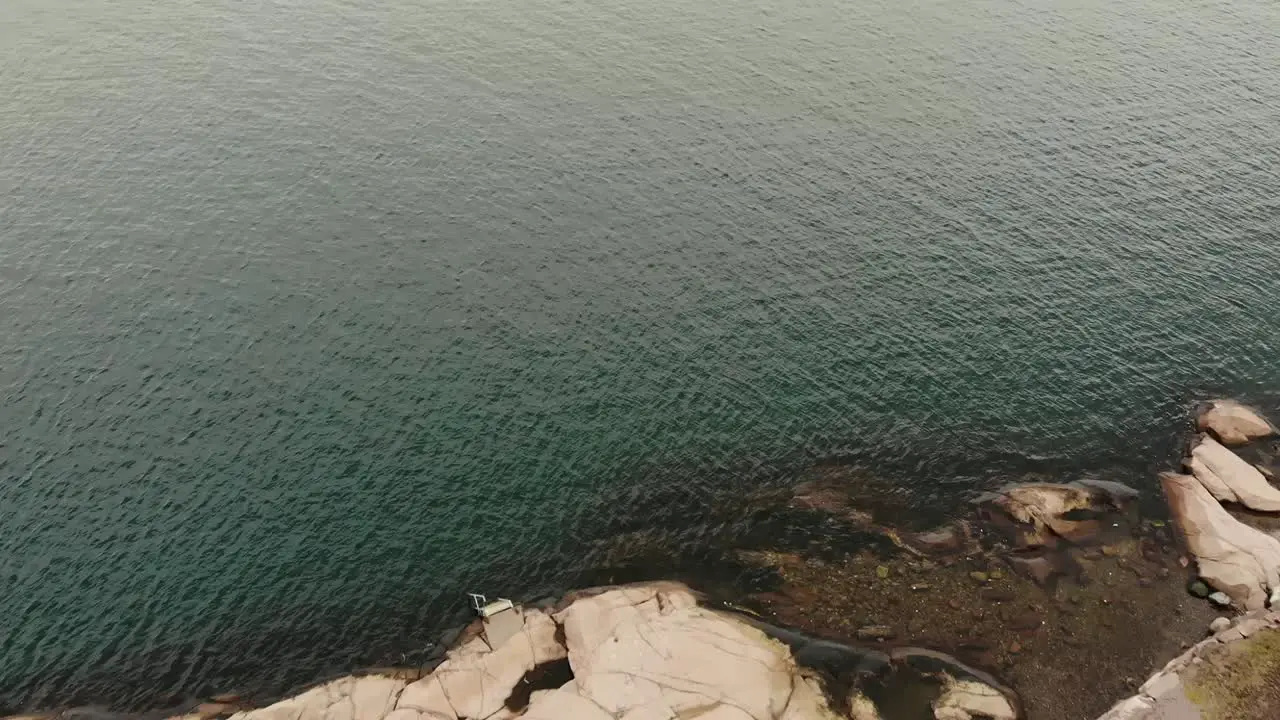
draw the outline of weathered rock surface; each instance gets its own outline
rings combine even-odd
[[[1228,594],[1234,602],[1250,610],[1262,609],[1267,603],[1268,589],[1280,587],[1280,540],[1248,526],[1231,516],[1195,477],[1171,473],[1161,474],[1162,485],[1168,500],[1173,520],[1198,563],[1201,577],[1214,587]]]
[[[879,711],[873,702],[860,692],[856,691],[849,696],[849,715],[852,720],[882,720]]]
[[[698,606],[692,593],[675,583],[620,588],[576,600],[555,617],[562,624],[578,692],[617,718],[646,707],[678,717],[739,717],[754,720],[814,720],[834,717],[819,693],[812,692],[786,646],[767,637],[764,633],[742,622]]]
[[[1193,450],[1187,464],[1188,468],[1200,483],[1218,500],[1239,503],[1251,509],[1273,512],[1280,511],[1280,490],[1272,486],[1258,469],[1207,435],[1202,435]]]
[[[535,609],[520,609],[522,629],[493,650],[477,634],[447,653],[446,659],[428,676],[413,682],[385,675],[348,676],[261,709],[235,714],[233,720],[630,720],[671,720],[696,717],[700,720],[832,720],[844,716],[831,710],[821,684],[798,666],[789,648],[738,617],[698,606],[696,595],[679,583],[656,583],[581,592],[554,615]],[[527,685],[536,668],[567,660],[574,678],[556,689]]]
[[[535,700],[523,716],[524,720],[614,720],[614,716],[610,714],[590,700],[575,693],[561,689],[542,695]],[[635,717],[628,715],[626,720],[635,720],[642,715],[637,713]],[[670,716],[658,715],[665,720]]]
[[[1274,434],[1275,429],[1260,413],[1237,402],[1229,400],[1214,400],[1198,415],[1197,426],[1201,431],[1210,432],[1224,444],[1230,446],[1238,446]]]
[[[237,720],[295,720],[313,718],[317,720],[381,720],[392,714],[398,697],[406,685],[403,681],[377,675],[360,677],[345,677],[309,690],[299,695],[260,709],[239,713],[231,717]],[[407,718],[394,718],[391,720],[411,720]]]
[[[204,720],[232,715],[239,708],[233,703],[208,702],[200,704],[196,709],[194,714]]]
[[[556,639],[557,627],[551,617],[541,611],[525,609],[523,613],[523,631],[491,651],[483,638],[476,636],[449,652],[444,662],[430,675],[405,687],[395,707],[434,714],[447,720],[458,718],[482,720],[516,717],[517,713],[505,706],[508,697],[522,678],[536,666],[566,657],[566,649]]]
[[[975,681],[957,681],[948,677],[943,692],[933,705],[935,720],[974,720],[979,718],[994,720],[1017,720],[1017,712],[1004,695],[996,689]]]

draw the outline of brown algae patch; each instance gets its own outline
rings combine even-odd
[[[948,557],[921,557],[905,551],[887,553],[864,550],[837,557],[814,557],[801,552],[753,551],[738,554],[743,563],[772,568],[782,580],[777,590],[749,595],[745,603],[768,619],[813,635],[853,644],[906,645],[936,648],[999,677],[1020,694],[1029,720],[1090,720],[1105,711],[1116,699],[1133,693],[1153,670],[1200,638],[1216,612],[1204,601],[1188,596],[1176,546],[1160,524],[1141,524],[1142,536],[1122,535],[1094,547],[1069,549],[1073,573],[1044,588],[1015,571],[1001,553],[974,547]]]
[[[1213,651],[1201,662],[1188,671],[1183,680],[1185,694],[1200,709],[1202,720],[1274,720],[1280,712],[1280,631],[1265,631],[1252,637],[1225,645]]]

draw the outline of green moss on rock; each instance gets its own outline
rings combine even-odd
[[[1186,696],[1201,709],[1202,720],[1274,720],[1280,710],[1280,631],[1264,631],[1250,638],[1230,644],[1209,657],[1184,679]]]

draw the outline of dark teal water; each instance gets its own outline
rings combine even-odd
[[[131,707],[230,686],[273,690],[358,663],[395,661],[456,617],[464,590],[520,595],[558,587],[599,561],[590,549],[621,534],[675,552],[733,531],[735,499],[810,459],[842,455],[893,474],[914,503],[946,506],[983,482],[974,469],[1007,457],[1144,462],[1174,435],[1188,403],[1204,392],[1264,397],[1280,388],[1280,9],[1272,0],[1084,0],[1071,4],[1007,0],[704,0],[310,1],[306,2],[5,0],[0,19],[0,708],[105,700]]]

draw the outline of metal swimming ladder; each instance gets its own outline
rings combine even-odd
[[[523,617],[521,611],[511,600],[500,598],[490,603],[484,595],[468,593],[473,609],[482,618],[484,639],[491,651],[495,650],[505,644],[509,639],[523,630]]]

